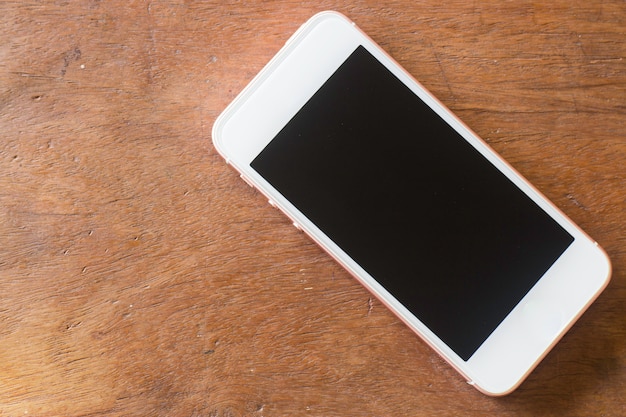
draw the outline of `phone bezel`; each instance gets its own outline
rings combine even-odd
[[[293,35],[279,52],[237,97],[218,118],[213,127],[213,142],[219,153],[250,183],[258,189],[411,328],[473,385],[487,395],[504,395],[517,387],[607,285],[611,272],[609,259],[602,249],[430,93],[352,22],[337,12],[323,12],[314,16]],[[435,335],[253,169],[249,164],[341,64],[358,45],[363,46],[513,182],[574,237],[574,242],[506,318],[468,361],[462,360]]]

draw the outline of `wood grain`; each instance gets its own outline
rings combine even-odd
[[[626,179],[626,4],[622,1],[355,1],[122,1],[7,1],[0,3],[0,407],[1,416],[266,416],[307,415],[626,416]],[[232,172],[211,146],[210,129],[217,115],[307,18],[325,8],[346,13],[609,252],[615,272],[607,290],[515,394],[492,399],[477,393],[354,280]]]

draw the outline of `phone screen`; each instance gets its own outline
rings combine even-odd
[[[359,46],[251,163],[252,168],[272,185],[466,362],[573,241],[573,237],[557,223],[363,47]]]

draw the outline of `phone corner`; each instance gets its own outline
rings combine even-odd
[[[219,115],[215,120],[212,126],[211,131],[211,142],[213,146],[222,157],[229,163],[229,158],[226,153],[222,138],[223,128],[225,121],[226,114],[227,109]]]
[[[505,397],[513,392],[522,384],[525,379],[525,377],[512,384],[501,387],[491,387],[472,380],[465,381],[471,386],[482,394],[487,396],[496,398],[499,397]]]
[[[601,246],[600,246],[598,242],[594,240],[594,245],[598,251],[599,255],[602,260],[604,269],[603,274],[604,278],[602,279],[604,284],[600,290],[600,292],[604,290],[608,285],[611,279],[613,270],[611,259],[605,249]]]
[[[340,19],[348,21],[351,23],[353,22],[344,14],[338,11],[330,9],[329,9],[318,12],[311,17],[310,20],[327,18],[332,17],[340,18]]]

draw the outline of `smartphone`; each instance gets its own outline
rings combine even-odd
[[[608,284],[612,266],[601,248],[345,16],[336,12],[321,12],[306,22],[216,120],[212,134],[215,148],[248,184],[258,189],[300,229],[313,239],[464,377],[470,385],[489,395],[505,395],[516,388]]]

